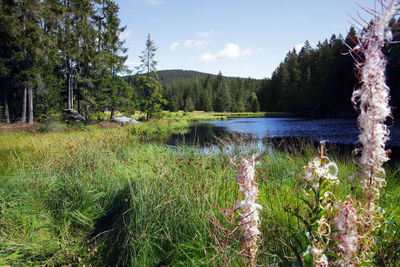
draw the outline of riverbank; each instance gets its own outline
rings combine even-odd
[[[53,133],[4,133],[0,139],[0,265],[20,266],[29,265],[48,265],[127,266],[153,266],[160,265],[183,266],[211,266],[211,260],[216,258],[213,240],[210,236],[210,227],[204,216],[215,210],[215,202],[222,206],[236,198],[237,186],[233,181],[237,173],[224,152],[208,155],[197,153],[186,147],[171,148],[157,142],[149,142],[168,130],[161,130],[166,124],[172,131],[171,121],[158,122],[159,130],[150,131],[156,128],[156,122],[126,127],[113,126],[105,127],[90,126],[82,129]],[[263,158],[256,173],[260,191],[262,243],[259,260],[259,264],[272,264],[280,261],[280,256],[292,261],[296,255],[281,241],[296,242],[299,221],[284,210],[289,206],[301,213],[305,210],[305,204],[297,198],[303,189],[303,166],[319,152],[306,146],[302,148],[275,151]],[[396,248],[399,241],[400,201],[399,166],[386,167],[388,184],[382,193],[381,206],[386,210],[386,220],[377,236],[378,250],[382,254],[387,264],[398,262],[400,257]],[[339,177],[349,177],[356,169],[349,156],[335,157],[340,169]],[[344,183],[337,190],[342,197],[351,192],[354,183]],[[300,251],[305,251],[307,245],[301,242],[295,247]],[[232,244],[232,249],[239,249],[239,244]],[[240,264],[241,258],[232,264]]]
[[[226,120],[229,118],[250,118],[273,117],[291,117],[296,115],[294,113],[282,112],[239,112],[235,113],[227,112],[210,112],[198,111],[188,112],[181,111],[177,112],[164,112],[162,117],[167,118],[184,119],[192,122],[197,121],[197,122],[202,121],[217,121]]]

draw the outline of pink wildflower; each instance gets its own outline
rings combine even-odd
[[[335,162],[330,161],[328,157],[323,156],[321,157],[317,157],[313,159],[304,167],[305,171],[305,175],[304,177],[310,184],[314,189],[318,190],[320,186],[320,179],[329,180],[333,183],[339,184],[338,178],[336,177],[338,172],[338,168]]]
[[[361,133],[359,139],[363,147],[360,162],[362,166],[362,177],[361,186],[366,197],[370,201],[376,200],[379,196],[380,189],[385,185],[385,173],[382,164],[389,160],[385,148],[385,143],[389,137],[389,131],[384,122],[391,112],[388,104],[389,98],[389,89],[385,81],[385,76],[386,60],[384,55],[382,49],[386,42],[391,41],[392,34],[389,25],[392,18],[396,15],[398,2],[395,0],[381,0],[382,7],[386,9],[382,14],[377,11],[374,13],[375,19],[368,29],[359,37],[359,51],[363,54],[365,59],[355,62],[360,74],[361,87],[353,92],[352,101],[359,104],[360,113],[358,118],[358,122],[361,129]]]
[[[338,245],[339,253],[343,259],[338,259],[335,263],[341,266],[354,266],[351,264],[356,263],[359,238],[357,231],[357,214],[352,197],[347,195],[347,200],[343,202],[343,201],[337,203],[336,206],[338,213],[334,220],[335,230],[339,231],[336,236],[336,240]]]
[[[243,194],[243,200],[238,203],[236,207],[241,209],[241,224],[243,228],[244,242],[244,246],[249,258],[249,266],[254,266],[256,261],[256,257],[258,249],[257,243],[259,239],[260,232],[258,228],[260,224],[259,211],[263,208],[257,203],[259,192],[257,184],[255,180],[255,164],[258,158],[251,157],[247,158],[242,158],[240,162],[240,167],[235,181],[239,184],[239,189]]]
[[[304,168],[305,172],[304,178],[315,191],[314,194],[317,194],[319,200],[314,204],[319,206],[320,209],[310,217],[319,216],[320,211],[324,211],[317,221],[316,220],[317,227],[312,233],[308,233],[307,235],[310,242],[310,245],[304,255],[311,254],[313,257],[313,266],[324,267],[328,267],[328,259],[324,253],[328,246],[330,239],[331,229],[329,219],[329,215],[333,209],[332,204],[332,192],[328,189],[332,185],[339,185],[339,180],[337,177],[338,169],[337,164],[329,160],[329,158],[323,155],[324,151],[324,143],[321,143],[320,157],[313,158]],[[320,191],[325,193],[320,195]]]
[[[360,164],[362,168],[360,185],[363,191],[363,197],[366,205],[361,208],[363,212],[358,215],[360,237],[370,242],[358,242],[359,250],[358,254],[361,261],[369,261],[372,255],[373,239],[371,235],[373,227],[377,225],[377,221],[380,215],[376,207],[376,202],[380,196],[380,190],[385,184],[385,172],[381,165],[389,160],[385,148],[385,143],[389,138],[389,131],[384,123],[386,119],[391,113],[388,103],[389,99],[389,89],[385,81],[385,75],[386,61],[385,56],[382,51],[383,46],[392,39],[392,35],[389,23],[395,15],[397,15],[399,2],[396,0],[378,0],[382,7],[382,11],[365,8],[367,12],[371,13],[375,16],[373,21],[362,33],[358,38],[359,44],[351,52],[359,57],[355,63],[360,75],[361,87],[353,92],[352,100],[354,104],[359,103],[359,107],[360,113],[358,119],[358,123],[361,129],[359,140],[362,145],[362,152],[360,160]],[[342,247],[343,250],[348,250],[351,254],[354,238],[346,239],[346,247]],[[359,52],[363,53],[363,57],[357,55]],[[348,205],[347,212],[352,212]]]

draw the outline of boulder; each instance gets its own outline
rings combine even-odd
[[[61,112],[61,117],[63,121],[69,123],[80,122],[84,122],[85,120],[83,116],[81,115],[76,111],[72,109],[66,109]]]
[[[118,123],[118,124],[122,126],[123,125],[129,125],[133,124],[138,123],[138,121],[132,118],[124,116],[120,116],[115,118],[114,117],[114,121]]]

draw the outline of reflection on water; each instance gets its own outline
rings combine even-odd
[[[301,137],[318,141],[324,140],[329,143],[340,144],[356,144],[359,132],[355,119],[319,119],[297,118],[234,118],[226,121],[217,121],[202,123],[195,123],[191,128],[190,132],[183,136],[173,136],[170,142],[174,143],[182,141],[186,144],[198,144],[202,146],[209,144],[215,144],[217,138],[222,138],[231,137],[238,134],[257,139],[281,137]],[[391,146],[400,147],[400,129],[396,127],[390,127],[391,136],[388,145]]]

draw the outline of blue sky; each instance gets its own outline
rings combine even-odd
[[[115,0],[120,7],[121,24],[128,26],[120,38],[125,38],[126,42],[125,46],[129,48],[127,64],[131,69],[139,63],[138,57],[144,49],[146,37],[148,32],[158,48],[156,56],[158,70],[171,69],[194,70],[216,74],[220,71],[227,76],[262,78],[269,77],[278,64],[282,61],[287,51],[307,40],[314,45],[319,41],[329,38],[333,34],[345,34],[350,27],[350,14],[357,17],[357,11],[365,15],[353,0]],[[374,8],[374,0],[358,0],[359,4]]]

